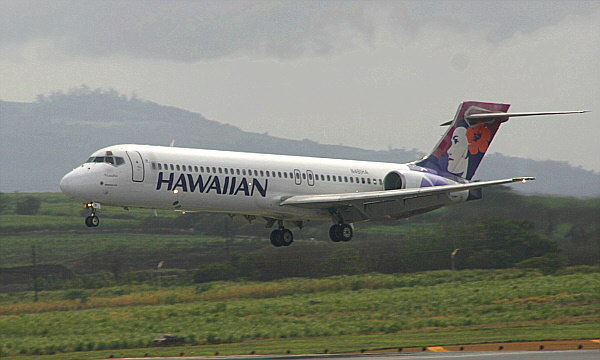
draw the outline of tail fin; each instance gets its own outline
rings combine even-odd
[[[501,124],[507,121],[509,117],[502,114],[507,112],[510,104],[467,101],[460,105],[454,118],[451,122],[444,124],[450,126],[430,155],[414,164],[430,169],[445,177],[459,177],[467,180],[471,180]],[[476,114],[486,114],[486,116],[472,116]]]

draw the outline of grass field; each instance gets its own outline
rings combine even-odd
[[[523,270],[461,271],[453,282],[451,272],[443,271],[401,275],[378,275],[372,274],[319,279],[294,279],[262,283],[217,283],[195,287],[172,288],[167,290],[133,289],[127,294],[116,296],[105,289],[103,294],[90,292],[86,300],[57,300],[65,291],[47,295],[50,301],[28,303],[5,297],[0,308],[0,336],[3,340],[3,353],[8,355],[114,349],[144,348],[154,336],[167,332],[184,336],[189,345],[229,344],[266,339],[311,339],[321,347],[339,345],[338,337],[383,336],[387,339],[403,339],[410,334],[457,329],[467,334],[462,338],[455,331],[447,333],[445,343],[478,342],[475,329],[485,329],[492,340],[518,340],[506,328],[536,329],[536,332],[523,332],[536,340],[570,338],[592,338],[600,336],[600,329],[595,325],[600,319],[600,282],[596,268],[584,270],[570,269],[561,275],[543,276],[536,272]],[[569,333],[564,329],[576,329]]]
[[[548,340],[580,340],[582,334],[598,334],[597,325],[592,323],[568,324],[537,323],[539,324],[525,324],[513,327],[493,328],[480,327],[439,329],[425,329],[417,331],[405,331],[392,334],[356,335],[287,339],[268,339],[250,340],[239,343],[192,345],[165,347],[99,350],[62,353],[51,350],[51,355],[45,355],[42,359],[55,360],[105,359],[111,356],[118,357],[168,356],[177,357],[182,353],[186,356],[243,355],[302,354],[313,354],[355,352],[367,350],[395,349],[413,347],[465,344],[464,340],[469,339],[468,344],[527,341]],[[4,356],[2,359],[13,360],[29,358],[25,355]]]
[[[438,221],[441,216],[461,222],[466,215],[449,207],[413,220],[383,224],[357,224],[357,231],[363,236],[347,244],[334,244],[325,240],[328,225],[310,224],[295,233],[299,243],[288,249],[272,249],[262,224],[249,225],[241,219],[229,224],[240,237],[208,235],[225,232],[225,216],[190,218],[171,211],[161,211],[156,219],[151,210],[103,207],[101,228],[89,229],[83,225],[82,205],[59,194],[0,194],[0,267],[31,265],[31,248],[35,245],[38,264],[62,264],[76,276],[78,281],[59,279],[55,287],[49,279],[45,289],[58,289],[40,292],[40,301],[32,302],[32,292],[0,293],[0,357],[45,354],[57,359],[95,359],[110,356],[176,355],[250,354],[316,353],[413,346],[529,340],[562,340],[600,337],[600,268],[588,266],[564,268],[551,275],[524,269],[443,271],[397,274],[369,274],[314,278],[292,278],[267,282],[215,282],[192,285],[192,274],[201,264],[226,263],[249,269],[262,264],[267,273],[285,274],[286,267],[307,267],[310,259],[329,254],[309,267],[317,277],[329,271],[326,263],[339,268],[348,255],[379,264],[388,261],[389,243],[402,240],[416,252],[397,249],[392,260],[408,266],[447,249],[438,245],[416,251],[455,223]],[[566,198],[526,197],[515,207],[484,208],[495,217],[504,210],[512,215],[517,207],[534,206],[518,210],[547,235],[560,239],[572,239],[565,247],[581,246],[588,255],[597,248],[582,240],[593,239],[597,226],[592,220],[600,205],[600,199],[576,200]],[[147,348],[151,339],[166,332],[186,337],[186,346],[170,348]],[[37,215],[16,215],[16,203],[29,195],[42,200]],[[157,262],[165,260],[163,288],[158,286],[155,277]],[[255,263],[243,262],[243,256],[259,260]],[[269,279],[274,277],[243,277],[238,279]],[[366,253],[366,247],[382,251]],[[302,253],[304,262],[295,263]]]

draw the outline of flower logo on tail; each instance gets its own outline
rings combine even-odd
[[[484,125],[486,124],[481,124],[467,129],[466,134],[468,142],[468,150],[471,155],[475,155],[479,153],[484,153],[487,151],[491,138],[491,133],[489,129]]]

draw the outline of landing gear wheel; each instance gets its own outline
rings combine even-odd
[[[335,224],[330,227],[329,232],[330,239],[334,242],[338,242],[342,241],[346,242],[351,240],[353,236],[353,229],[351,225],[347,224]]]
[[[278,247],[282,246],[282,244],[280,241],[281,235],[280,235],[282,231],[277,229],[272,231],[270,236],[270,240],[273,246]]]
[[[289,246],[292,244],[293,240],[293,233],[288,229],[283,228],[285,229],[277,229],[272,231],[270,236],[270,240],[273,246],[278,247],[285,246]]]
[[[95,227],[99,226],[99,222],[100,222],[98,217],[94,215],[89,215],[91,216],[86,217],[85,222],[86,226],[91,227]]]
[[[292,244],[293,240],[293,233],[288,229],[282,229],[281,231],[280,229],[279,239],[279,243],[283,246],[289,246]]]
[[[332,225],[329,230],[329,235],[330,239],[334,242],[339,242],[342,240],[341,237],[341,232],[340,225],[336,224],[334,225]]]
[[[353,229],[351,225],[347,224],[340,224],[339,227],[339,231],[340,239],[345,242],[349,241],[352,239],[353,235]]]

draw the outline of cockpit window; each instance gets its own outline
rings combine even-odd
[[[98,157],[91,157],[85,162],[88,163],[108,163],[117,166],[121,165],[125,163],[124,158],[120,157],[110,156],[103,157],[105,156],[100,156]]]

